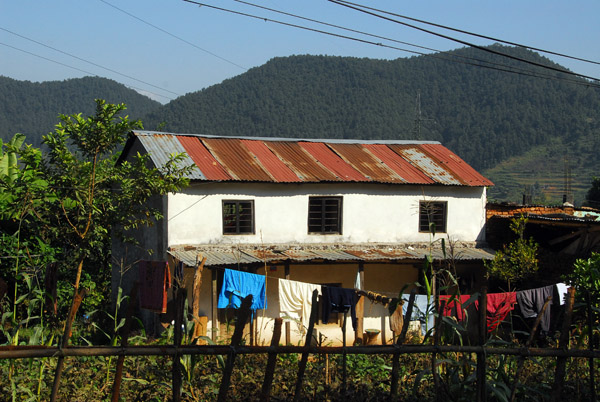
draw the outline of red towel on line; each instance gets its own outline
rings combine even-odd
[[[461,306],[468,301],[471,295],[462,295],[458,296],[448,295],[439,295],[440,306],[442,301],[445,301],[445,305],[441,315],[448,316],[452,316],[456,317],[458,321],[462,321],[465,317],[465,309]]]
[[[487,294],[487,306],[486,310],[487,314],[487,324],[488,332],[492,331],[505,319],[509,312],[513,310],[516,303],[516,292],[508,292],[504,293],[493,293]],[[479,304],[478,299],[475,303],[477,309]]]
[[[141,261],[138,263],[139,279],[139,283],[140,307],[149,310],[159,313],[166,313],[167,307],[167,291],[171,286],[171,275],[168,263],[164,261]]]

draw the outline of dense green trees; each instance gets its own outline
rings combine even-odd
[[[27,287],[41,287],[51,263],[56,263],[63,304],[82,285],[91,290],[88,307],[96,307],[110,296],[110,236],[119,228],[128,228],[152,224],[162,217],[158,211],[149,207],[147,201],[150,197],[176,191],[188,182],[184,177],[185,170],[177,167],[181,157],[176,155],[161,169],[152,168],[148,155],[138,155],[129,160],[117,163],[118,151],[132,129],[141,127],[141,122],[118,116],[126,109],[123,104],[115,105],[97,99],[95,115],[85,118],[80,115],[60,116],[61,121],[53,132],[42,138],[46,152],[31,146],[21,147],[5,144],[5,152],[13,152],[20,156],[16,175],[12,176],[0,174],[0,195],[11,195],[0,197],[0,215],[4,220],[0,230],[0,250],[4,258],[0,260],[0,276],[9,282],[14,293],[13,304],[18,304],[20,288],[24,282],[38,281]]]

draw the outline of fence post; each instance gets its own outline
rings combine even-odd
[[[528,348],[533,341],[538,327],[543,317],[545,311],[549,304],[552,299],[552,296],[549,296],[546,300],[534,323],[527,341],[526,342],[525,347]],[[510,402],[514,402],[516,394],[516,388],[518,384],[519,379],[524,366],[525,358],[521,356],[518,361],[517,369],[514,382],[511,389],[511,393]]]
[[[184,311],[185,307],[186,292],[184,288],[178,285],[177,286],[175,292],[176,292],[175,299],[175,313],[174,336],[174,344],[176,352],[173,356],[172,377],[172,388],[173,402],[179,402],[181,399],[181,389],[182,385],[181,366],[180,358],[181,354],[177,351],[182,341],[182,334],[183,316],[186,312]]]
[[[400,334],[396,340],[396,345],[402,344],[405,340],[408,328],[412,315],[413,307],[416,295],[416,289],[413,288],[410,293],[409,300],[405,317],[404,316],[403,326]],[[398,389],[399,373],[399,353],[395,352],[393,355],[392,369],[391,380],[391,384],[390,399],[393,400],[397,397]]]
[[[60,347],[63,348],[67,347],[71,334],[72,324],[81,303],[87,292],[86,288],[80,290],[74,297],[68,317],[65,325],[65,329]],[[58,395],[58,389],[64,366],[64,357],[60,356],[58,359],[57,366],[55,370],[55,374],[51,396],[51,402],[56,402]]]
[[[568,290],[563,325],[559,340],[559,348],[564,349],[568,349],[570,327],[571,323],[574,301],[575,288],[571,287]],[[560,401],[564,380],[566,368],[567,357],[557,357],[557,362],[555,372],[555,378],[551,395],[551,401]]]
[[[237,313],[237,319],[233,336],[232,335],[230,346],[235,347],[239,345],[242,339],[244,327],[250,316],[250,308],[252,304],[252,295],[249,295],[243,299],[241,306]],[[225,402],[227,393],[230,382],[231,376],[234,366],[236,354],[233,348],[228,356],[224,371],[222,380],[219,391],[218,400],[220,402]]]
[[[317,302],[318,290],[314,289],[312,297],[312,305],[308,328],[304,347],[308,348],[311,342],[312,334],[317,317],[317,312],[318,304]],[[309,352],[306,351],[302,353],[298,374],[293,400],[296,401],[300,400],[300,398],[302,391],[302,384],[305,371],[308,359]]]
[[[128,339],[131,327],[131,324],[133,313],[137,304],[138,282],[136,281],[133,285],[130,295],[126,315],[126,320],[123,328],[122,335],[121,346],[124,350],[128,345]],[[123,368],[125,356],[122,354],[118,357],[114,381],[113,385],[111,402],[119,402],[120,388],[122,377]]]
[[[268,354],[268,360],[267,365],[265,371],[265,376],[262,388],[260,400],[265,402],[270,400],[270,393],[275,369],[277,356],[277,352],[272,352]],[[279,343],[281,336],[282,322],[283,322],[282,318],[277,317],[279,318],[275,318],[273,336],[271,342],[271,347],[275,347],[279,345]]]
[[[477,353],[477,401],[482,402],[486,401],[486,356],[484,351],[484,347],[487,339],[487,287],[484,286],[480,294],[479,308],[478,343],[482,351]]]

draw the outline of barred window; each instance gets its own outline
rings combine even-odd
[[[223,234],[254,234],[254,200],[225,200],[222,202],[223,218]]]
[[[313,234],[342,234],[342,197],[309,197],[308,228],[308,233]]]
[[[447,230],[447,202],[420,201],[419,206],[419,232],[430,232],[430,223],[435,224],[435,233],[445,233]]]

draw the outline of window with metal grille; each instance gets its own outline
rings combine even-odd
[[[308,233],[315,234],[342,234],[342,197],[309,197],[308,228]]]
[[[420,201],[419,206],[419,232],[430,232],[430,223],[435,224],[435,233],[446,233],[447,211],[447,202]]]
[[[254,234],[254,202],[251,200],[225,200],[222,202],[223,210],[223,234]]]

